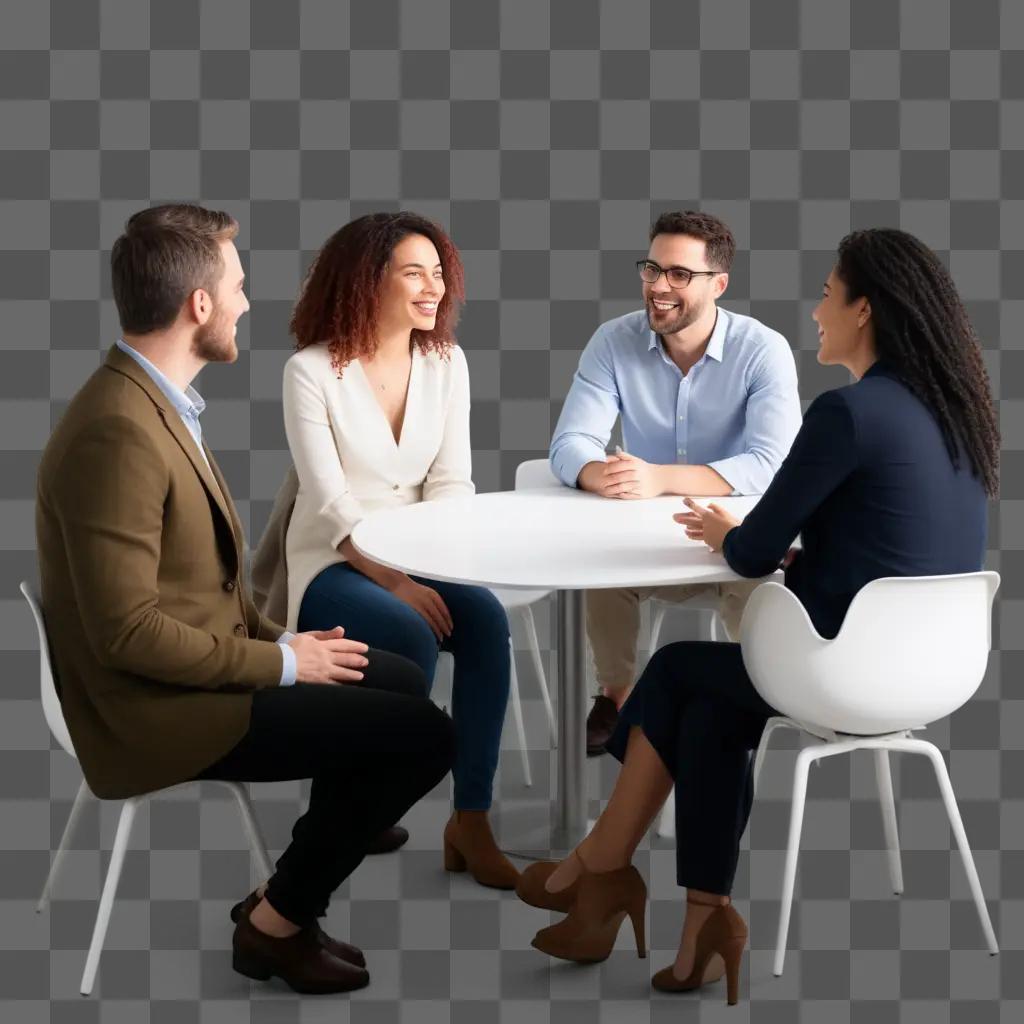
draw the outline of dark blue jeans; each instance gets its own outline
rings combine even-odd
[[[412,578],[438,592],[449,609],[455,627],[441,646],[426,621],[411,607],[346,563],[336,563],[324,569],[307,587],[300,608],[297,628],[301,631],[344,627],[348,637],[405,657],[417,664],[432,683],[439,650],[452,652],[455,663],[451,712],[456,734],[455,785],[455,808],[462,810],[487,810],[490,806],[510,681],[509,623],[503,607],[488,589]]]

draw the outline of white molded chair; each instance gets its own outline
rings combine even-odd
[[[767,722],[754,762],[754,792],[772,731],[781,727],[797,729],[819,740],[798,752],[773,973],[781,976],[786,948],[809,766],[822,758],[865,749],[873,750],[893,891],[899,895],[903,887],[896,814],[889,763],[889,751],[922,754],[931,760],[990,953],[999,953],[996,938],[943,756],[934,744],[912,737],[912,732],[952,713],[972,697],[984,677],[990,648],[992,603],[1001,579],[995,571],[955,575],[878,579],[863,587],[854,598],[837,638],[827,641],[818,634],[798,598],[778,583],[764,583],[751,595],[740,626],[743,660],[758,693],[781,714]]]
[[[122,806],[80,988],[82,995],[91,995],[136,812],[145,800],[183,787],[176,786],[125,800]],[[34,587],[23,580],[19,586],[32,611],[37,628],[40,650],[40,682],[42,706],[48,726],[62,748],[72,757],[78,760],[63,716],[55,682],[48,638],[39,598]],[[245,787],[236,782],[218,782],[229,790],[235,798],[258,871],[263,879],[269,878],[273,869]],[[37,906],[37,913],[46,909],[71,837],[87,800],[92,794],[83,778],[76,795],[68,819]]]
[[[521,754],[525,786],[532,786],[532,775],[529,762],[529,750],[525,731],[515,654],[515,634],[517,629],[522,632],[539,685],[546,713],[552,746],[557,742],[557,727],[531,606],[551,596],[551,590],[493,588],[493,592],[507,612],[510,626],[510,688],[511,708]],[[515,489],[520,490],[562,486],[552,473],[546,459],[524,461],[516,468]],[[452,670],[452,657],[445,652],[441,652],[447,663],[449,678]]]

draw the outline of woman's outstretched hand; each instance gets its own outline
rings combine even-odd
[[[732,528],[740,524],[740,520],[717,504],[711,502],[706,508],[697,504],[692,498],[687,497],[682,500],[690,511],[673,515],[674,521],[684,526],[688,539],[702,541],[713,551],[720,551],[726,535]]]

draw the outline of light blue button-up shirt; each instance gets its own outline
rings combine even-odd
[[[207,404],[190,384],[183,391],[142,354],[125,343],[122,338],[116,341],[117,348],[137,362],[149,375],[169,400],[193,438],[200,454],[209,468],[209,461],[203,448],[201,427],[199,419]],[[277,640],[282,649],[283,661],[280,685],[285,686],[295,684],[297,675],[297,661],[295,653],[287,642],[295,635],[286,631]]]
[[[710,466],[731,485],[733,494],[763,494],[786,455],[802,423],[794,356],[785,337],[756,320],[718,307],[716,323],[704,353],[685,376],[666,353],[658,335],[651,330],[643,309],[601,324],[587,344],[558,421],[550,449],[551,470],[568,486],[575,486],[581,469],[591,461],[603,461],[616,418],[621,416],[624,448],[632,455],[656,465],[685,464]]]

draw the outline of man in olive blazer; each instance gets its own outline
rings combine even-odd
[[[299,992],[322,993],[358,989],[370,981],[361,950],[323,934],[318,925],[332,893],[399,817],[447,773],[455,753],[451,722],[425,695],[426,682],[416,665],[345,637],[343,628],[292,635],[259,614],[243,581],[243,529],[198,420],[206,404],[190,383],[206,364],[237,359],[236,322],[248,308],[231,216],[182,204],[144,210],[130,218],[111,253],[112,283],[123,335],[71,402],[45,449],[38,473],[36,520],[43,607],[64,717],[89,787],[100,798],[127,797],[199,777],[243,782],[312,779],[310,801],[268,883],[234,908],[233,968],[252,978],[280,977]]]
[[[205,442],[202,453],[166,396],[136,360],[113,346],[105,362],[75,396],[47,446],[38,474],[37,527],[43,605],[52,642],[64,716],[92,792],[103,798],[129,797],[191,778],[233,747],[247,730],[253,690],[280,685],[284,655],[278,641],[283,627],[260,617],[241,579],[243,531],[222,476]]]

